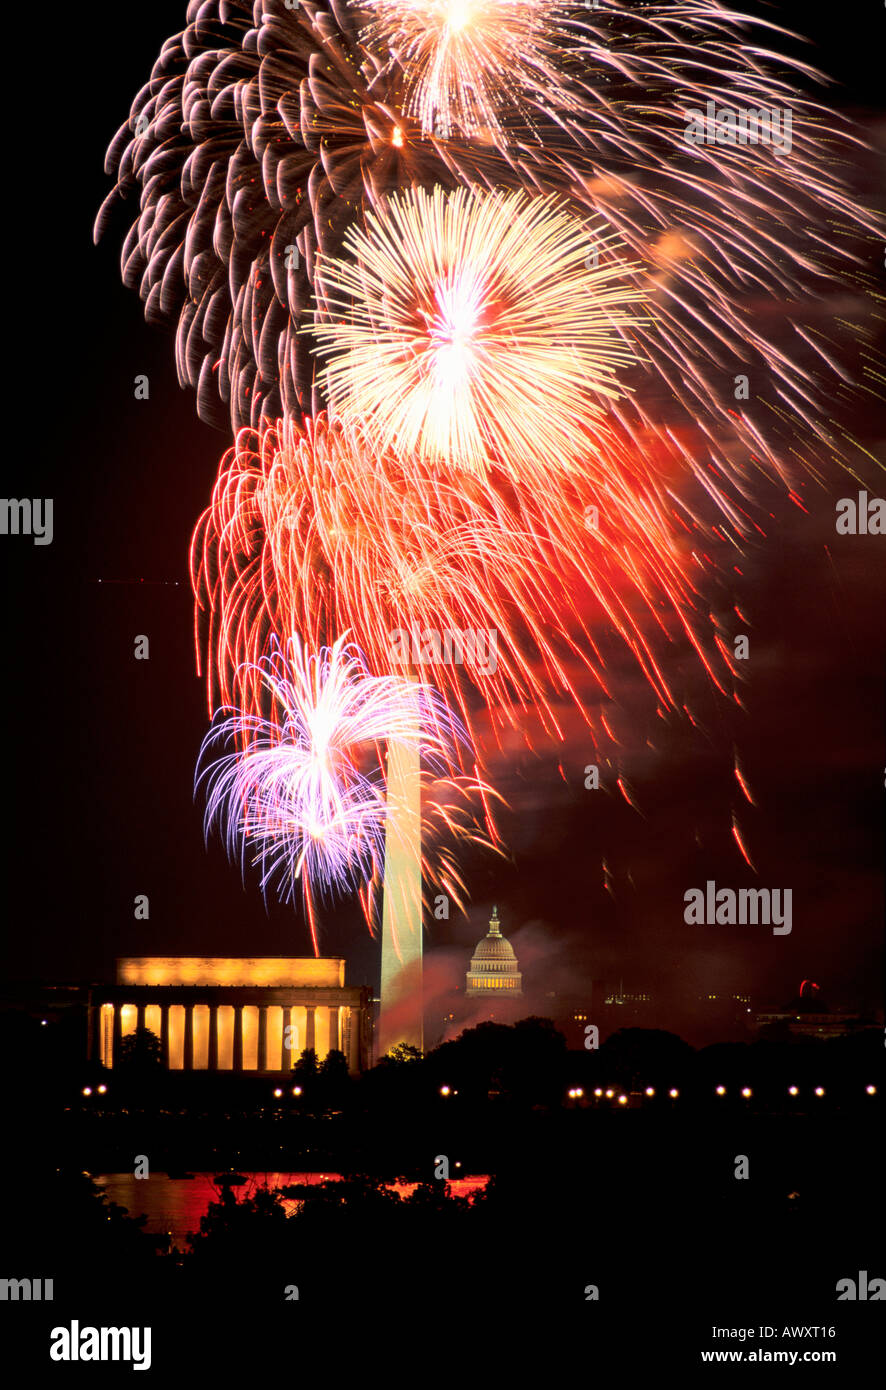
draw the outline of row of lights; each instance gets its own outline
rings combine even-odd
[[[796,1097],[799,1093],[799,1089],[795,1084],[787,1088],[789,1096]],[[874,1096],[877,1092],[877,1088],[873,1085],[867,1085],[865,1088],[866,1094]],[[824,1087],[819,1086],[814,1089],[814,1094],[818,1097],[823,1097],[826,1093]],[[742,1097],[749,1098],[753,1093],[750,1087],[746,1087],[741,1090]],[[716,1087],[716,1094],[722,1096],[726,1094],[726,1087],[722,1086]]]
[[[105,1084],[100,1084],[95,1089],[97,1093],[102,1095],[106,1093],[108,1088]],[[89,1086],[82,1087],[82,1094],[87,1097],[93,1094],[93,1088]],[[284,1094],[283,1089],[278,1087],[274,1089],[273,1094],[275,1098],[281,1098]],[[296,1086],[292,1088],[292,1096],[300,1096],[302,1093],[302,1087]]]
[[[604,1091],[600,1088],[596,1088],[594,1091],[595,1098],[605,1097],[607,1099],[613,1099],[615,1096],[615,1090],[609,1089]],[[669,1097],[673,1099],[678,1098],[680,1091],[676,1088],[671,1088],[668,1092]],[[654,1088],[650,1086],[645,1089],[645,1095],[650,1098],[655,1096],[656,1092]],[[626,1104],[628,1099],[625,1094],[618,1094],[618,1104]],[[581,1097],[585,1093],[581,1090],[569,1091],[570,1096]]]
[[[616,1093],[611,1089],[595,1088],[593,1095],[597,1098],[613,1099]],[[568,1092],[569,1099],[581,1099],[585,1095],[583,1088],[571,1088]],[[440,1087],[440,1094],[445,1097],[459,1093],[445,1084]],[[751,1087],[743,1087],[740,1094],[745,1098],[751,1098],[753,1094]],[[720,1085],[715,1088],[715,1093],[719,1096],[727,1095],[727,1087]],[[304,1092],[300,1086],[293,1086],[291,1092],[292,1096],[300,1096]],[[678,1098],[680,1091],[676,1088],[671,1088],[668,1092],[669,1097],[673,1099]],[[874,1095],[878,1092],[876,1086],[869,1085],[865,1088],[867,1095]],[[644,1092],[647,1097],[655,1097],[655,1087],[648,1086]],[[273,1096],[278,1099],[284,1095],[283,1089],[278,1087],[273,1089]],[[795,1096],[799,1094],[799,1087],[792,1086],[788,1088],[788,1095]],[[814,1094],[819,1097],[825,1096],[825,1089],[819,1086],[814,1089]],[[108,1088],[104,1083],[95,1088],[98,1094],[105,1094]],[[86,1086],[81,1089],[84,1096],[90,1096],[93,1092],[93,1087]],[[618,1104],[626,1104],[628,1097],[621,1093],[618,1097]]]
[[[593,1094],[597,1098],[615,1099],[615,1091],[611,1089],[596,1088]],[[571,1088],[568,1092],[568,1098],[573,1100],[582,1099],[585,1095],[583,1088]],[[751,1087],[743,1087],[740,1094],[745,1098],[751,1098],[753,1094]],[[444,1096],[458,1093],[452,1092],[450,1086],[442,1086],[439,1093]],[[679,1097],[679,1089],[672,1088],[667,1092],[670,1098],[675,1099]],[[628,1096],[620,1093],[617,1098],[619,1104],[623,1105],[628,1103]],[[645,1090],[645,1096],[652,1098],[656,1093],[654,1087],[649,1086]],[[722,1096],[726,1094],[726,1087],[721,1085],[715,1088],[717,1095]],[[876,1094],[876,1086],[868,1085],[865,1092],[870,1095]],[[816,1087],[814,1094],[820,1097],[825,1095],[824,1087]],[[793,1086],[788,1089],[789,1094],[793,1096],[799,1094],[797,1086]],[[276,1090],[275,1095],[282,1094]]]
[[[615,1091],[611,1089],[596,1088],[593,1093],[596,1098],[602,1098],[611,1099],[615,1098]],[[585,1095],[582,1088],[571,1088],[568,1093],[569,1099],[580,1099]],[[745,1098],[751,1098],[753,1094],[752,1087],[743,1087],[740,1094]],[[715,1092],[719,1097],[727,1094],[727,1087],[720,1085],[715,1088]],[[877,1095],[877,1088],[873,1085],[867,1085],[865,1089],[867,1095]],[[826,1093],[824,1088],[820,1086],[813,1089],[816,1097],[823,1097]],[[670,1099],[678,1098],[680,1091],[676,1088],[671,1088],[668,1092]],[[795,1096],[799,1094],[799,1087],[792,1086],[788,1088],[788,1095]],[[651,1098],[656,1094],[655,1089],[650,1086],[645,1089],[645,1095]],[[627,1096],[621,1093],[618,1097],[618,1104],[627,1104]]]

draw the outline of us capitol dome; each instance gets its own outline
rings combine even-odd
[[[497,997],[510,997],[522,994],[522,976],[518,968],[518,962],[510,942],[502,936],[497,906],[495,906],[489,925],[489,932],[478,944],[474,952],[466,978],[466,997],[492,996]]]

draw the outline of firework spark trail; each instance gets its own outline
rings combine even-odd
[[[494,469],[486,479],[470,474],[459,487],[434,467],[374,451],[359,428],[321,417],[301,427],[289,420],[256,434],[245,430],[223,461],[211,503],[195,530],[191,554],[192,581],[198,600],[196,639],[198,654],[205,649],[209,707],[219,702],[253,709],[261,691],[256,671],[273,632],[299,632],[310,647],[323,646],[345,629],[353,632],[373,672],[381,674],[413,665],[427,670],[469,729],[472,724],[470,686],[477,691],[499,731],[535,715],[551,735],[562,736],[555,705],[564,698],[592,720],[575,674],[609,695],[604,662],[592,634],[601,623],[625,642],[663,704],[676,706],[661,664],[661,648],[672,641],[690,642],[721,689],[726,667],[715,656],[691,576],[696,563],[682,534],[673,530],[666,496],[645,481],[628,442],[614,436],[597,450],[592,469],[518,491]],[[497,661],[484,663],[482,650],[465,645],[462,664],[423,649],[416,663],[413,641],[395,647],[394,634],[448,633],[496,633]],[[586,524],[591,510],[600,514],[596,526]]]
[[[466,733],[432,689],[401,676],[373,676],[345,636],[313,655],[293,636],[283,649],[274,642],[270,656],[260,659],[253,674],[260,687],[267,714],[222,708],[201,747],[195,790],[205,784],[207,799],[204,824],[207,837],[218,827],[230,857],[259,866],[264,895],[276,884],[283,901],[292,901],[300,888],[314,947],[319,952],[316,905],[334,892],[359,891],[369,925],[374,921],[374,899],[383,872],[386,817],[385,780],[380,766],[379,745],[404,747],[421,754],[430,769],[424,780],[429,796],[424,819],[433,834],[443,828],[453,837],[487,843],[467,814],[466,791],[489,797],[490,788],[447,776],[453,744],[466,741]],[[449,848],[440,850],[427,866],[435,881],[459,903],[462,886]]]
[[[735,814],[733,812],[732,821],[732,834],[736,844],[744,860],[751,869],[756,873],[756,867],[749,854],[743,838],[742,832]]]
[[[436,188],[429,195],[420,189],[391,197],[379,214],[367,212],[366,231],[354,226],[345,238],[346,258],[318,262],[319,306],[311,332],[330,361],[322,377],[336,414],[360,420],[379,451],[398,451],[438,466],[482,473],[494,462],[523,486],[534,487],[546,472],[581,467],[588,444],[587,422],[602,428],[603,402],[622,395],[615,372],[635,359],[618,334],[639,321],[624,309],[640,298],[618,262],[600,271],[585,265],[593,229],[569,214],[557,199]]]
[[[745,777],[736,752],[734,755],[734,774],[745,797],[752,806],[756,806],[756,802]]]

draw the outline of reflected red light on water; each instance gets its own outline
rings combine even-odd
[[[188,1235],[199,1229],[200,1221],[212,1203],[219,1200],[220,1190],[211,1173],[195,1173],[191,1179],[170,1178],[164,1173],[151,1173],[151,1182],[137,1181],[132,1173],[94,1175],[95,1182],[110,1200],[124,1207],[131,1217],[146,1216],[144,1230],[151,1234],[169,1234],[175,1248],[185,1250]],[[342,1174],[328,1172],[275,1172],[246,1175],[247,1183],[234,1189],[237,1202],[265,1187],[274,1190],[296,1185],[316,1185],[344,1180]],[[472,1175],[453,1179],[445,1184],[450,1196],[471,1199],[488,1184],[489,1175]],[[419,1184],[415,1182],[397,1182],[385,1185],[402,1198],[410,1197]],[[302,1203],[299,1198],[285,1197],[281,1199],[288,1215],[294,1214]]]

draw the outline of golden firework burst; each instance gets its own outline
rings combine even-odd
[[[435,466],[484,473],[491,465],[529,483],[552,470],[567,470],[589,453],[588,425],[605,431],[605,405],[623,395],[617,371],[636,362],[628,331],[640,321],[627,310],[642,294],[628,279],[630,269],[608,254],[604,265],[598,265],[599,246],[612,241],[553,197],[533,197],[522,192],[435,189],[429,194],[418,188],[390,198],[380,213],[367,212],[365,228],[354,225],[344,237],[349,259],[323,259],[318,271],[318,305],[310,331],[329,360],[321,379],[336,415],[361,422],[378,450],[416,458]]]
[[[563,77],[564,46],[569,34],[569,9],[548,0],[355,0],[355,7],[371,16],[360,35],[369,47],[381,53],[393,53],[407,75],[407,111],[427,133],[449,138],[453,133],[496,140],[502,137],[501,116],[514,109],[528,111],[534,98],[565,109],[580,109],[580,98]]]

